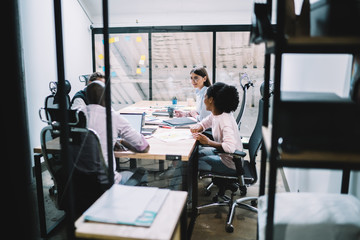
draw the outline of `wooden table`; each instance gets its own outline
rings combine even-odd
[[[137,153],[129,151],[122,151],[124,152],[114,151],[115,158],[127,158],[157,160],[180,160],[185,162],[189,162],[189,167],[188,176],[183,177],[183,190],[188,190],[192,186],[192,217],[187,229],[182,227],[183,236],[187,232],[188,237],[191,236],[197,214],[197,202],[198,197],[197,178],[198,167],[197,160],[197,146],[196,141],[192,138],[183,139],[171,142],[164,142],[155,136],[161,134],[168,132],[189,133],[189,129],[174,129],[158,128],[151,138],[147,138],[151,149],[146,153]],[[171,105],[171,101],[142,101],[119,110],[119,112],[145,112],[150,115],[152,111]],[[40,161],[42,151],[40,146],[33,148],[34,153],[35,167],[38,171],[40,173],[36,174],[37,185],[39,186],[38,191],[38,198],[43,199],[43,194],[41,189],[42,187],[41,166]],[[57,138],[47,143],[47,148],[57,153],[60,149],[59,139]],[[186,102],[178,102],[177,106],[185,106]],[[182,221],[186,223],[186,215]],[[39,202],[39,206],[44,204],[42,203]]]
[[[76,237],[82,238],[101,239],[156,239],[161,240],[180,239],[180,226],[179,221],[181,214],[186,214],[184,210],[187,197],[187,193],[182,191],[170,191],[170,192],[154,221],[150,227],[143,227],[123,225],[89,222],[84,221],[84,217],[83,215],[76,221],[75,225],[76,229],[75,233]],[[186,235],[181,237],[185,239]]]
[[[195,141],[193,138],[183,139],[177,141],[169,142],[165,142],[155,136],[168,132],[178,133],[183,134],[187,134],[190,132],[189,129],[171,129],[159,128],[151,137],[146,140],[149,142],[150,147],[149,152],[145,153],[137,153],[130,151],[114,151],[114,155],[118,158],[125,158],[123,157],[131,158],[146,159],[167,160],[175,160],[188,161],[190,158],[195,146]],[[59,138],[56,138],[46,143],[49,153],[55,153],[60,151],[60,147]],[[34,147],[34,153],[42,154],[41,147]]]

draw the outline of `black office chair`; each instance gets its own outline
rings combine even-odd
[[[49,109],[59,109],[59,101],[57,93],[57,82],[51,81],[49,84],[49,89],[51,93],[51,94],[46,97],[44,103],[44,107],[39,109],[39,115],[41,120],[46,123],[51,122],[51,117],[49,111]],[[69,94],[71,90],[71,85],[69,81],[65,79],[65,83],[66,103],[66,108],[69,109],[70,107],[70,98]],[[46,119],[43,119],[42,114],[42,110],[44,110]]]
[[[70,131],[69,134],[69,159],[71,166],[70,173],[65,171],[63,160],[59,156],[59,151],[54,151],[53,148],[54,141],[59,141],[55,138],[59,137],[60,130],[58,122],[53,120],[59,110],[55,109],[50,111],[53,119],[48,126],[44,127],[41,133],[41,143],[42,151],[45,162],[54,182],[53,194],[55,198],[55,204],[58,209],[68,211],[67,200],[69,196],[68,185],[71,180],[73,187],[74,210],[77,217],[83,212],[105,192],[110,186],[108,176],[108,171],[103,156],[99,139],[97,135],[93,130],[86,128],[86,119],[83,113],[77,110],[68,110]],[[141,185],[145,184],[142,180],[145,174],[145,169],[138,168],[131,177],[124,185]],[[51,135],[53,139],[49,139]]]
[[[236,167],[236,175],[228,176],[230,175],[221,175],[210,172],[199,172],[200,179],[208,178],[212,178],[212,183],[218,187],[218,192],[213,199],[213,203],[200,206],[197,207],[198,210],[209,207],[216,206],[229,206],[229,212],[225,228],[227,232],[233,232],[234,228],[233,227],[232,222],[236,207],[239,207],[247,209],[251,211],[257,212],[257,208],[253,207],[257,205],[257,197],[248,197],[240,198],[234,201],[233,199],[236,194],[237,190],[240,190],[240,196],[245,196],[247,193],[247,187],[256,183],[258,178],[257,176],[256,163],[256,157],[262,143],[262,131],[261,133],[263,114],[263,99],[259,99],[259,105],[257,121],[254,129],[250,137],[248,148],[249,160],[241,160],[246,156],[245,152],[236,151],[235,153],[231,154]],[[226,190],[231,190],[231,196],[229,197],[225,195]],[[250,202],[250,205],[243,202]]]

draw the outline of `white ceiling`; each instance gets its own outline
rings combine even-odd
[[[211,25],[234,24],[250,24],[251,20],[251,15],[253,4],[253,0],[129,0],[109,0],[109,18],[110,26],[153,26],[176,25]],[[95,27],[102,26],[102,0],[78,0],[78,1]]]

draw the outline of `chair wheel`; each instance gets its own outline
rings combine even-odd
[[[211,195],[211,191],[207,189],[204,189],[204,196],[210,196]]]
[[[240,196],[246,196],[247,192],[247,187],[245,186],[241,186],[239,187],[240,191]]]
[[[49,192],[50,196],[54,196],[56,194],[56,190],[55,186],[53,186],[49,188]]]
[[[251,206],[253,206],[253,207],[257,206],[257,200],[252,200],[251,202]]]
[[[232,224],[226,224],[225,230],[227,231],[225,232],[232,233],[234,230],[234,228]]]

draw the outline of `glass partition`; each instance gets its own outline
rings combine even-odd
[[[111,80],[112,106],[116,110],[129,104],[132,104],[139,101],[149,99],[149,62],[148,33],[130,33],[128,34],[110,34],[109,37],[111,70],[110,68]],[[103,34],[95,34],[95,57],[96,71],[104,72],[104,59]]]
[[[259,45],[249,45],[249,40],[250,32],[218,32],[216,35],[216,82],[224,82],[236,86],[239,90],[239,92],[242,96],[242,91],[240,87],[240,79],[243,79],[243,85],[249,78],[254,84],[254,93],[258,100],[260,93],[258,90],[260,85],[263,81],[264,77],[264,59],[265,49],[263,44]],[[250,93],[252,93],[253,89],[250,89]]]
[[[113,108],[117,110],[130,104],[143,100],[170,100],[174,96],[180,101],[185,101],[191,98],[195,99],[195,90],[192,86],[189,79],[191,69],[198,66],[205,66],[208,72],[210,81],[214,81],[213,70],[215,66],[216,80],[237,86],[242,99],[242,91],[240,85],[241,75],[245,80],[249,79],[253,82],[255,87],[249,89],[247,99],[247,106],[255,106],[260,96],[259,87],[264,78],[264,59],[265,49],[263,44],[257,45],[249,45],[249,31],[231,31],[219,32],[219,30],[210,31],[162,31],[158,29],[154,32],[149,28],[140,33],[122,33],[127,30],[122,28],[121,33],[109,34],[112,89],[112,98]],[[95,71],[103,72],[104,68],[103,42],[102,34],[95,33],[94,37]],[[216,62],[213,62],[213,49],[215,49]],[[216,33],[216,43],[212,41]],[[128,29],[133,32],[135,29]]]
[[[153,100],[168,100],[175,96],[180,101],[184,101],[190,98],[195,98],[195,90],[192,86],[190,80],[190,73],[191,69],[197,66],[205,66],[209,75],[210,80],[212,81],[212,32],[183,32],[179,33],[152,33],[152,82]]]

